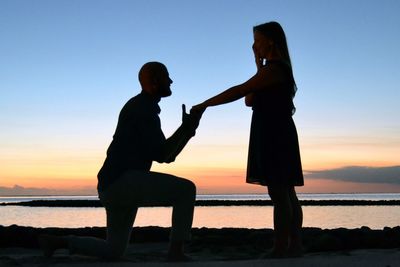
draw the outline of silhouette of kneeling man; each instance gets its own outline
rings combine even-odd
[[[107,151],[107,156],[98,176],[98,188],[99,198],[106,210],[107,222],[107,240],[91,237],[63,236],[65,237],[44,235],[39,238],[39,242],[46,256],[52,256],[55,250],[59,248],[68,248],[71,253],[89,255],[109,259],[117,259],[123,256],[128,245],[137,210],[139,206],[166,204],[173,206],[172,225],[167,261],[184,261],[190,259],[184,253],[184,241],[189,240],[192,223],[196,191],[195,185],[189,180],[171,175],[149,171],[153,162],[168,163],[173,162],[193,135],[199,124],[201,113],[187,114],[183,104],[182,109],[182,124],[170,138],[166,139],[161,129],[158,102],[163,98],[171,95],[170,85],[172,84],[167,68],[160,62],[148,62],[140,68],[139,79],[142,89],[141,93],[130,99],[121,110],[113,139]]]

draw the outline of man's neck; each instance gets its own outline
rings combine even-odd
[[[143,90],[142,89],[141,94],[142,94],[149,98],[150,98],[157,102],[157,103],[160,102],[161,98],[160,96],[154,95],[147,92]]]

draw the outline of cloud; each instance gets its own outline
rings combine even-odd
[[[96,190],[91,187],[84,187],[76,189],[57,189],[41,188],[25,187],[17,185],[14,185],[14,187],[0,187],[0,196],[7,196],[40,195],[95,195],[97,194]]]
[[[400,185],[400,166],[380,167],[353,166],[352,166],[345,167],[318,171],[306,171],[306,178],[315,178],[336,180],[360,183],[370,183],[391,184]]]

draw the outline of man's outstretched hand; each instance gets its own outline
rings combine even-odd
[[[182,124],[172,136],[166,140],[166,144],[164,148],[164,156],[161,162],[169,163],[175,161],[175,159],[179,154],[191,138],[194,136],[200,120],[202,113],[196,112],[190,112],[190,115],[186,111],[186,107],[183,103],[182,108]]]
[[[199,125],[199,124],[203,111],[199,111],[197,110],[195,111],[191,110],[190,114],[187,113],[185,104],[182,104],[182,124],[185,128],[189,129],[188,130],[192,135],[193,136],[195,135],[195,131]]]

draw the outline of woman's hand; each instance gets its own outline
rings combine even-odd
[[[193,114],[193,113],[195,114],[199,114],[201,117],[201,115],[206,109],[207,107],[208,106],[203,103],[196,105],[191,108],[190,113]]]
[[[262,68],[263,64],[263,59],[261,58],[256,57],[255,61],[256,61],[257,70],[260,70]]]
[[[264,58],[260,57],[258,53],[253,46],[253,51],[255,59],[256,67],[257,65],[257,70],[258,70],[264,66]]]

